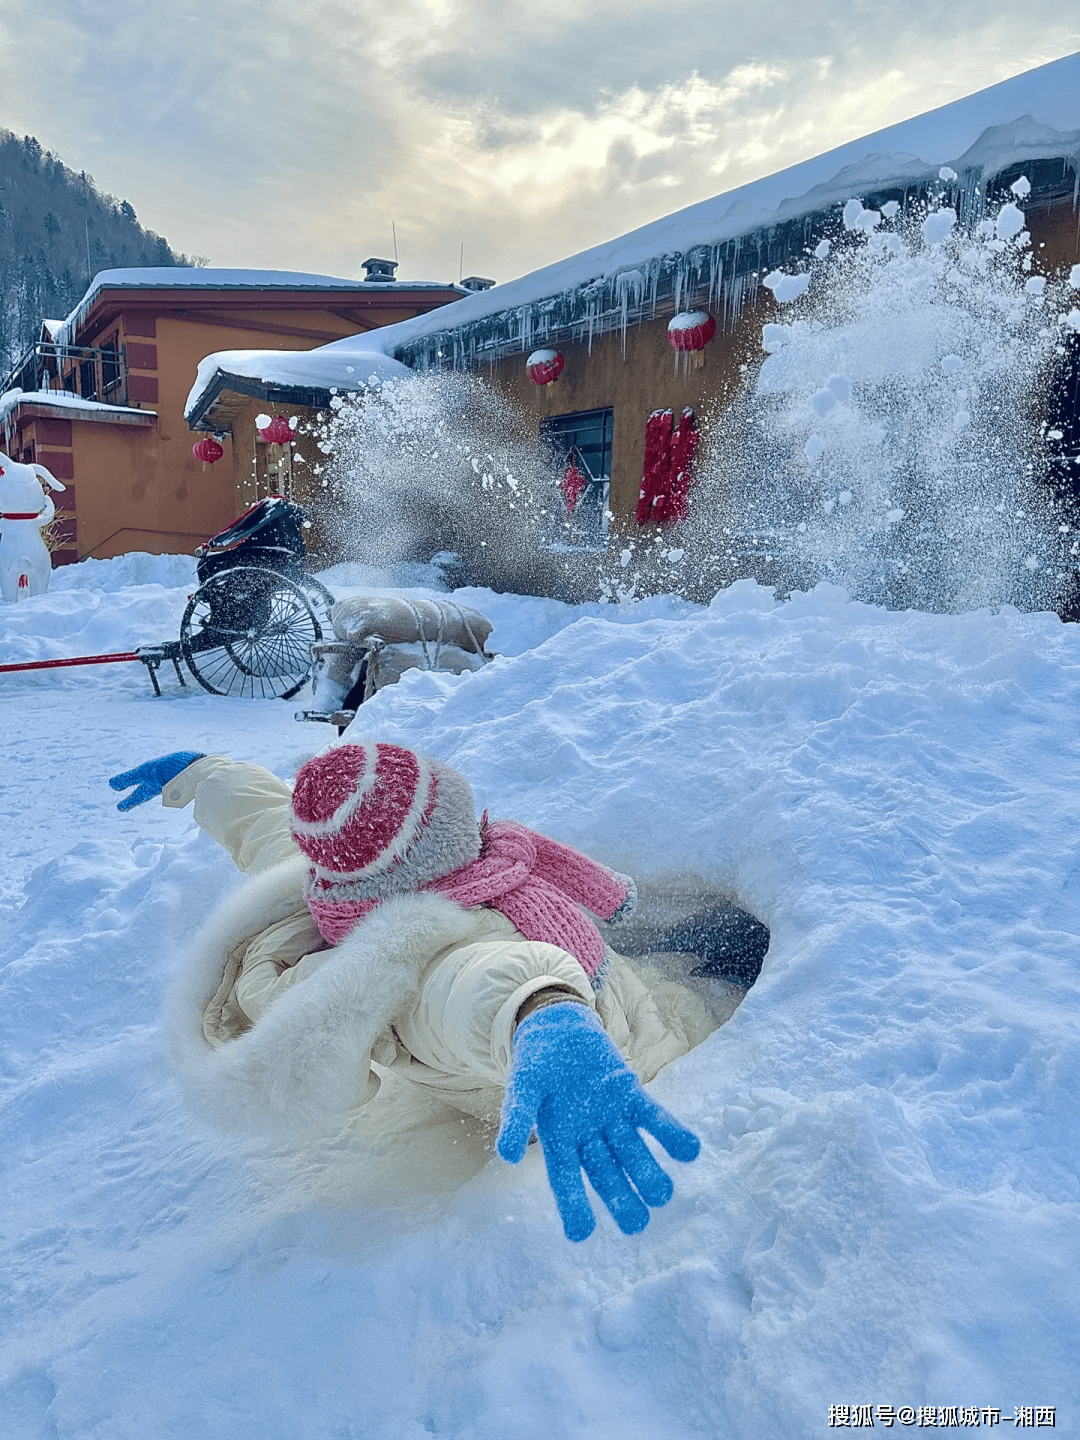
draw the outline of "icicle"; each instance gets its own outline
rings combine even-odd
[[[707,303],[707,309],[712,309],[716,294],[716,286],[718,275],[718,265],[719,247],[714,245],[711,250],[711,255],[709,269],[709,281]]]
[[[959,186],[958,204],[959,220],[964,227],[971,226],[981,218],[984,208],[984,203],[980,185],[980,173],[970,168],[965,170]]]
[[[640,270],[632,269],[618,273],[614,281],[615,290],[619,305],[620,315],[622,354],[625,360],[626,348],[626,337],[631,289],[633,290],[635,307],[639,309],[646,282]]]

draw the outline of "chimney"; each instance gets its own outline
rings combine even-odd
[[[461,287],[473,292],[481,292],[492,288],[497,284],[495,280],[488,278],[476,276],[471,276],[463,279],[459,282]]]
[[[398,267],[398,261],[379,258],[370,258],[361,263],[365,272],[365,282],[377,282],[382,283],[395,282],[395,272]]]

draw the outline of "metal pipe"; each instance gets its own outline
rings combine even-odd
[[[135,661],[140,659],[136,651],[93,656],[68,658],[0,665],[0,673],[62,667]]]

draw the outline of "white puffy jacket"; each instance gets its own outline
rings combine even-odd
[[[204,757],[163,788],[163,804],[178,808],[195,801],[195,819],[253,879],[223,901],[199,934],[170,998],[169,1021],[174,1057],[194,1099],[223,1127],[244,1132],[308,1134],[328,1131],[376,1093],[380,1082],[373,1063],[439,1093],[462,1111],[484,1116],[497,1114],[511,1063],[511,1043],[520,1006],[539,991],[561,990],[593,1008],[642,1081],[704,1039],[717,1025],[697,995],[611,951],[608,984],[596,995],[576,958],[555,945],[527,940],[502,913],[484,907],[468,910],[430,891],[392,898],[374,909],[337,947],[326,946],[301,895],[306,863],[289,832],[291,788],[266,770],[220,757]]]

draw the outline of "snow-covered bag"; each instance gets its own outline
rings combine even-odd
[[[336,640],[313,647],[315,670],[313,681],[313,709],[329,713],[339,708],[358,681],[363,666],[364,683],[361,701],[366,701],[386,685],[396,683],[408,669],[440,670],[456,674],[480,670],[492,657],[485,648],[493,627],[490,621],[477,610],[449,601],[413,600],[384,596],[354,596],[336,603],[330,614]]]
[[[428,646],[432,654],[442,646],[453,646],[467,653],[482,655],[493,626],[479,611],[450,601],[416,600],[385,596],[355,596],[336,602],[330,614],[335,635],[339,640],[362,643],[376,635],[386,644],[420,644]]]
[[[397,682],[405,672],[411,669],[436,669],[455,674],[477,671],[487,663],[483,654],[464,650],[456,645],[442,645],[436,657],[430,648],[418,643],[373,646],[369,651],[364,697],[365,701],[385,686]]]

